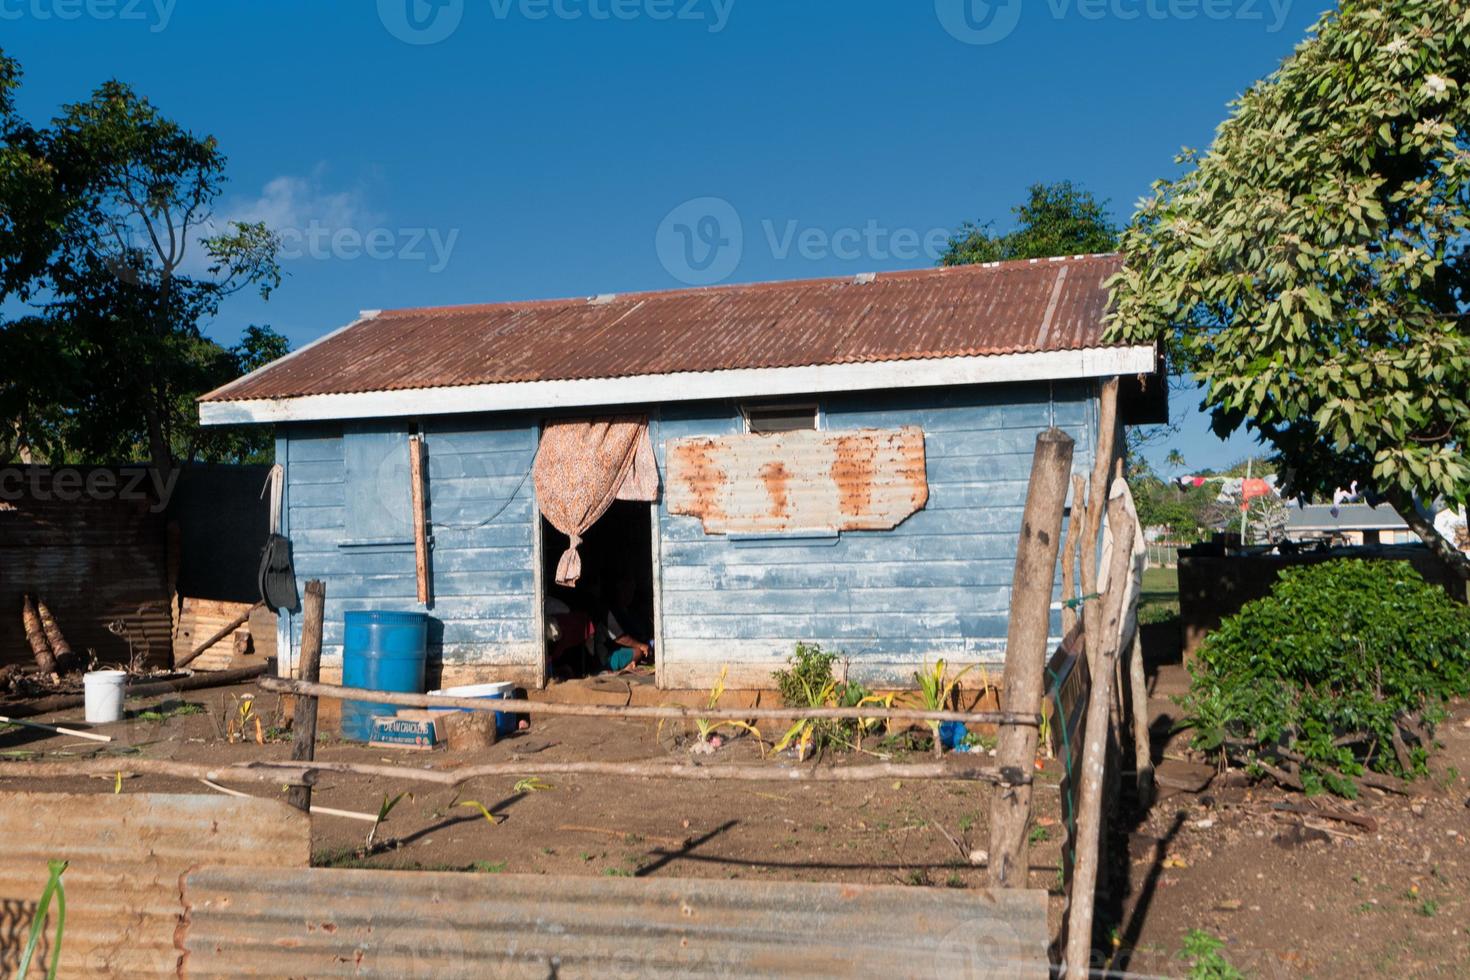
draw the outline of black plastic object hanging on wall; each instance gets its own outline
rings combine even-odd
[[[294,612],[299,609],[298,592],[292,559],[290,539],[278,534],[271,534],[263,550],[259,574],[259,586],[262,599],[272,612],[283,610]]]

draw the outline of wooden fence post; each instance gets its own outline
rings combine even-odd
[[[1086,523],[1081,549],[1082,618],[1089,669],[1094,682],[1099,672],[1098,656],[1102,645],[1099,630],[1103,614],[1098,593],[1099,567],[1098,547],[1103,518],[1106,512],[1117,430],[1117,401],[1119,381],[1115,377],[1102,384],[1099,401],[1099,424],[1095,447],[1096,456],[1090,481]]]
[[[319,682],[324,616],[325,584],[318,580],[311,580],[305,586],[303,626],[299,666],[300,679],[313,683]],[[313,761],[317,733],[318,697],[297,695],[293,715],[293,741],[291,759],[296,762]],[[288,804],[304,812],[310,812],[312,791],[310,785],[296,785],[288,790]]]
[[[1041,712],[1050,628],[1050,612],[1074,447],[1073,439],[1055,427],[1038,435],[1013,580],[1002,697],[1003,711],[1035,713]],[[1024,777],[997,794],[992,807],[989,877],[992,887],[1025,888],[1029,869],[1028,823],[1030,818],[1032,789],[1029,780],[1034,771],[1040,733],[1032,726],[1006,725],[1001,727],[996,761],[1002,773]]]
[[[428,564],[429,560],[427,536],[426,508],[423,464],[424,460],[422,436],[414,435],[409,438],[410,464],[411,500],[414,538],[417,599],[420,604],[429,605],[431,598]]]
[[[1075,866],[1067,921],[1066,980],[1085,980],[1089,977],[1093,915],[1098,874],[1104,790],[1112,715],[1113,683],[1121,639],[1120,632],[1128,596],[1128,573],[1136,529],[1121,498],[1115,498],[1107,511],[1114,536],[1108,593],[1095,630],[1100,639],[1095,658],[1084,742],[1075,836]],[[1095,629],[1088,627],[1089,637]]]

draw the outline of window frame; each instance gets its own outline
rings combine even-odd
[[[739,407],[745,435],[777,435],[789,432],[816,431],[824,431],[824,418],[819,401],[795,401],[742,402]],[[759,413],[763,411],[783,411],[792,414],[811,412],[811,427],[788,428],[759,431],[752,426],[752,412]]]

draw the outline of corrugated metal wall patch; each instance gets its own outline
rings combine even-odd
[[[928,503],[924,433],[915,426],[896,430],[867,430],[844,432],[797,431],[770,435],[739,435],[671,441],[667,448],[668,507],[672,513],[700,518],[708,534],[892,529]]]

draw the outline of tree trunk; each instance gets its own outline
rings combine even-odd
[[[153,393],[151,390],[146,401],[148,406],[144,411],[149,443],[150,460],[157,477],[161,478],[172,469],[173,461],[159,412],[153,402]]]

